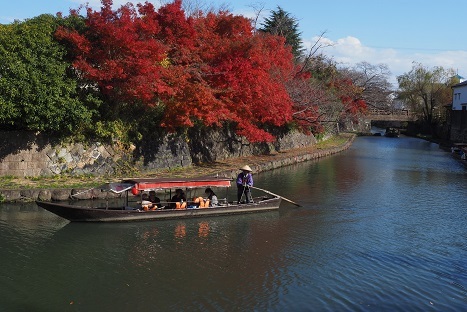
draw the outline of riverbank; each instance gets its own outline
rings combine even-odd
[[[247,164],[257,173],[301,162],[317,159],[338,153],[350,147],[356,135],[348,133],[344,133],[312,146],[303,148],[289,150],[282,152],[268,155],[250,156],[228,159],[221,162],[202,164],[185,168],[167,169],[143,173],[135,173],[134,176],[150,178],[156,178],[168,176],[186,178],[201,176],[219,176],[235,178],[239,171],[239,168]],[[23,179],[11,177],[3,177],[0,181],[0,202],[34,201],[35,200],[51,201],[68,200],[73,195],[108,182],[119,181],[123,177],[101,177],[91,176],[83,177],[62,176],[58,177],[48,178]],[[107,197],[108,193],[94,192],[85,192],[80,198],[85,199]]]

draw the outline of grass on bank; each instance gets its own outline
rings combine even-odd
[[[0,177],[0,189],[15,189],[38,188],[53,188],[57,189],[64,188],[77,188],[98,186],[103,183],[104,178],[90,175],[77,176],[59,175],[55,175],[53,176],[30,177],[18,178],[20,177],[6,176]]]
[[[334,136],[326,140],[318,142],[314,147],[318,149],[325,149],[332,148],[343,145],[348,142],[349,138],[349,136],[345,135],[337,135],[339,136]]]

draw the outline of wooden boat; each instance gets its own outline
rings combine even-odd
[[[235,202],[230,202],[225,198],[220,200],[217,206],[205,208],[198,208],[189,204],[186,209],[165,209],[172,203],[168,201],[160,201],[164,207],[155,210],[145,211],[141,208],[140,194],[149,191],[164,192],[170,198],[173,191],[180,188],[188,191],[203,190],[208,187],[215,189],[222,188],[227,188],[231,186],[231,178],[212,178],[180,179],[125,179],[118,183],[110,183],[100,190],[120,195],[122,205],[108,205],[101,207],[90,205],[81,205],[59,202],[36,201],[37,205],[59,216],[74,222],[108,222],[131,221],[158,220],[239,214],[271,211],[279,208],[282,197],[267,191],[265,196],[253,198],[252,202],[239,204]]]

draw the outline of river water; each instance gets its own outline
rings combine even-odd
[[[413,138],[358,137],[348,151],[318,161],[304,163],[254,175],[256,185],[302,204],[300,208],[284,202],[279,211],[246,215],[184,220],[114,224],[70,223],[32,204],[0,204],[0,311],[467,311],[467,169],[435,144]]]

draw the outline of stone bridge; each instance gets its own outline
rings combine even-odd
[[[407,122],[414,120],[414,115],[408,110],[396,110],[398,109],[389,110],[379,109],[373,108],[369,109],[369,113],[364,117],[368,124],[380,128],[392,127],[401,128],[407,128]]]
[[[374,108],[369,110],[369,114],[367,116],[366,114],[366,119],[372,121],[395,121],[404,122],[411,121],[414,119],[414,115],[408,110],[403,109],[399,110],[393,109],[395,110],[390,110],[376,109]]]

